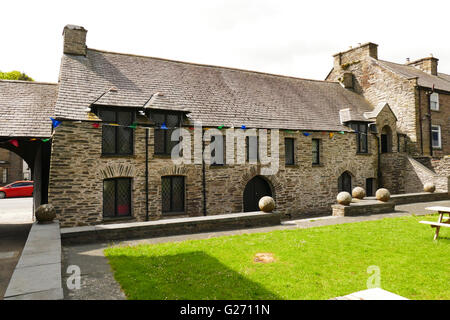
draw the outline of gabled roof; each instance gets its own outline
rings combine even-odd
[[[175,110],[190,111],[189,117],[195,121],[201,121],[204,126],[238,126],[245,125],[250,128],[274,128],[341,131],[349,129],[340,124],[339,109],[350,108],[359,115],[372,109],[369,103],[359,95],[343,88],[338,83],[303,79],[257,72],[183,62],[87,49],[87,56],[74,56],[65,54],[62,59],[58,99],[56,105],[56,117],[61,118],[84,120],[89,120],[86,108],[95,101],[96,105],[131,107],[143,107],[156,92],[164,94],[151,102],[157,107]],[[118,88],[116,92],[108,90],[112,87]]]
[[[57,84],[49,83],[22,81],[0,80],[0,136],[29,137],[50,137],[52,132],[52,123],[49,118],[53,115],[57,92]]]
[[[412,66],[400,64],[395,63],[381,60],[372,59],[380,65],[408,79],[417,78],[418,80],[418,85],[423,87],[430,88],[434,87],[436,89],[450,92],[450,75],[440,73],[436,76],[427,73],[416,68]]]
[[[377,106],[373,111],[364,113],[364,116],[368,119],[373,119],[377,118],[381,111],[387,107],[389,110],[394,116],[396,120],[398,120],[397,117],[391,108],[388,103],[384,102],[380,102]]]

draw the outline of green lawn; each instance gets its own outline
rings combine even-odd
[[[380,268],[381,288],[411,299],[450,299],[450,229],[441,228],[439,241],[433,241],[434,228],[418,223],[419,220],[437,221],[437,215],[431,216],[391,218],[372,221],[311,228],[232,236],[152,245],[118,246],[105,249],[105,253],[114,271],[114,275],[129,299],[327,299],[367,289],[368,267],[374,265]],[[256,253],[273,253],[277,261],[270,263],[257,263],[252,260]]]

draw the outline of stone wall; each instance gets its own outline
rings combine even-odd
[[[441,128],[441,138],[442,148],[438,149],[434,148],[432,153],[433,157],[442,157],[450,154],[450,94],[446,94],[442,92],[439,92],[439,111],[431,110],[431,125],[439,125]],[[432,90],[422,88],[420,91],[420,99],[418,104],[420,107],[422,118],[422,130],[424,155],[430,156],[430,118],[428,115],[430,114],[429,105],[429,96]]]
[[[338,82],[344,72],[351,72],[354,77],[354,91],[363,95],[373,106],[377,106],[380,102],[388,103],[398,119],[397,125],[400,132],[407,135],[409,142],[407,147],[409,153],[416,154],[421,151],[417,147],[420,143],[420,136],[417,125],[418,121],[418,117],[416,107],[416,102],[418,98],[418,90],[415,89],[417,84],[415,79],[408,79],[397,74],[379,65],[376,58],[370,56],[364,51],[359,54],[355,54],[359,51],[355,50],[344,54],[341,59],[346,63],[340,65],[336,63],[336,56],[333,71],[327,76],[327,80]]]
[[[63,227],[89,225],[109,222],[102,215],[102,201],[103,179],[107,177],[127,176],[132,178],[132,220],[143,222],[146,218],[145,189],[145,129],[138,127],[135,131],[134,155],[125,157],[107,157],[101,155],[101,128],[96,129],[88,122],[63,122],[55,131],[52,144],[52,156],[50,168],[49,201],[57,209],[57,217]],[[356,154],[356,139],[353,133],[340,134],[336,132],[331,139],[328,133],[314,132],[308,137],[299,132],[291,133],[280,131],[279,161],[280,169],[276,174],[264,177],[270,184],[277,206],[277,211],[282,214],[294,216],[306,213],[331,212],[331,204],[335,204],[335,198],[338,191],[338,177],[346,170],[352,175],[352,186],[365,186],[365,178],[377,178],[377,141],[372,134],[369,138],[369,155]],[[186,184],[185,205],[186,216],[203,216],[202,164],[174,165],[169,158],[154,156],[153,129],[149,129],[149,219],[157,219],[161,217],[161,177],[167,175],[184,175]],[[261,172],[261,165],[247,163],[212,167],[205,165],[207,215],[211,215],[243,211],[243,192],[248,181]],[[284,136],[294,138],[296,165],[286,167],[284,156]],[[321,165],[312,165],[312,138],[321,139]]]
[[[0,187],[1,186],[5,185],[18,180],[23,180],[23,159],[19,156],[13,152],[6,149],[0,148]],[[7,180],[3,182],[3,171],[5,168],[7,171]]]
[[[382,155],[380,160],[382,177],[381,180],[381,186],[387,188],[393,194],[412,193],[423,192],[424,185],[429,182],[434,183],[436,187],[436,192],[449,192],[448,182],[449,183],[450,172],[444,172],[450,170],[450,163],[442,163],[442,160],[435,160],[433,163],[437,170],[430,169],[431,165],[430,158],[424,157],[415,159],[404,153],[387,153]],[[439,170],[441,167],[446,169]]]

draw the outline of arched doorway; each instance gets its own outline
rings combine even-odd
[[[260,199],[264,196],[272,196],[272,192],[271,188],[269,184],[265,179],[260,176],[256,176],[250,180],[245,187],[243,196],[244,212],[259,211],[258,203]]]
[[[383,127],[381,133],[381,153],[387,153],[392,151],[392,132],[391,128],[387,125]]]
[[[338,179],[338,190],[339,192],[346,191],[350,193],[351,195],[352,191],[352,184],[351,175],[349,172],[345,171],[345,172],[341,174],[341,175]]]

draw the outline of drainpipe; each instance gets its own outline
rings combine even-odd
[[[381,147],[380,138],[377,134],[376,136],[377,142],[377,150],[378,156],[377,154],[378,159],[377,170],[377,188],[375,189],[379,189],[381,186],[382,175],[381,174]]]
[[[206,176],[205,178],[206,172],[205,162],[202,155],[202,178],[203,204],[203,215],[206,216],[207,214],[207,210],[206,206],[207,202],[206,195]],[[202,132],[202,151],[204,150],[205,146],[203,138],[203,130]]]
[[[421,90],[422,89],[418,88],[419,94],[419,107],[419,122],[420,132],[421,148],[421,152],[422,156],[424,154],[423,143],[423,126],[422,121],[421,104]]]
[[[145,187],[146,193],[145,191],[146,197],[146,221],[150,220],[149,219],[149,202],[148,204],[149,198],[149,190],[148,179],[149,175],[148,166],[148,158],[149,154],[148,149],[148,143],[149,135],[148,128],[146,128],[145,131],[146,132],[145,137],[145,158],[146,156],[145,165]]]
[[[431,110],[431,94],[432,93],[428,94],[428,109],[429,127],[429,140],[430,156],[433,157],[432,137],[432,127]]]

